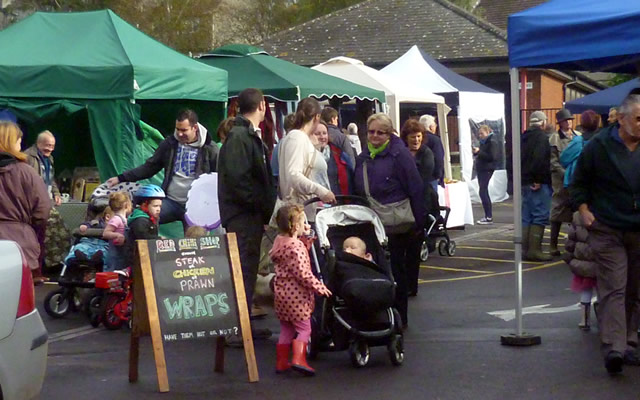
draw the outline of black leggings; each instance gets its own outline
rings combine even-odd
[[[492,170],[477,170],[477,175],[479,187],[479,194],[483,207],[486,218],[492,218],[492,206],[491,201],[488,190],[488,185],[494,171]]]

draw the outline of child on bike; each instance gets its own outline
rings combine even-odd
[[[308,376],[314,375],[315,371],[306,363],[306,353],[307,345],[311,332],[310,318],[314,308],[314,295],[332,296],[330,290],[312,274],[308,249],[299,237],[310,232],[310,227],[305,223],[303,206],[298,205],[285,205],[277,211],[276,217],[279,233],[269,254],[275,265],[275,311],[280,321],[281,331],[277,347],[276,373],[283,372],[291,368]],[[291,363],[289,363],[290,348],[294,349]]]
[[[127,216],[131,213],[132,205],[129,196],[124,192],[115,192],[110,194],[109,199],[109,206],[114,214],[105,227],[103,234],[104,239],[110,241],[109,249],[108,264],[105,268],[105,271],[112,271],[124,269],[126,266],[126,256],[124,248],[125,238],[125,234],[127,227]]]
[[[151,184],[147,184],[140,187],[133,195],[136,207],[128,218],[129,230],[129,234],[128,238],[132,245],[135,245],[135,240],[142,239],[146,240],[159,238],[158,229],[159,216],[162,206],[162,200],[166,197],[164,192],[159,186]]]

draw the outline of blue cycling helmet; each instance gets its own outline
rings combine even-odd
[[[137,189],[133,195],[135,203],[138,204],[150,199],[164,199],[166,196],[162,188],[156,185],[152,184],[146,184]]]

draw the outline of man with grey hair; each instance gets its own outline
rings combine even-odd
[[[427,145],[434,155],[434,162],[433,177],[430,183],[436,193],[438,184],[444,185],[444,160],[445,154],[442,142],[439,136],[435,134],[437,129],[437,125],[434,117],[428,114],[420,116],[419,122],[424,126],[427,133],[425,140]]]
[[[522,213],[523,251],[525,259],[532,261],[548,261],[552,259],[550,255],[542,252],[542,241],[545,225],[549,224],[549,219],[552,193],[550,163],[551,152],[545,128],[547,124],[547,116],[541,111],[536,111],[531,114],[529,121],[529,128],[522,134],[521,143]]]
[[[50,131],[46,130],[38,134],[36,143],[26,150],[25,153],[28,156],[27,161],[43,179],[48,190],[50,198],[53,200],[56,206],[60,205],[62,201],[59,189],[55,181],[54,164],[52,154],[55,148],[56,140],[53,134]]]
[[[617,122],[603,129],[586,144],[577,162],[570,191],[584,223],[589,230],[588,243],[593,252],[597,264],[598,318],[602,351],[607,371],[612,374],[621,373],[623,365],[640,365],[638,350],[638,330],[640,323],[640,149],[640,95],[629,95],[623,102],[618,112]]]

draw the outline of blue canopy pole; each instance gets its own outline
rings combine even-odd
[[[501,344],[515,346],[527,346],[541,344],[541,337],[523,333],[522,314],[522,240],[522,217],[521,168],[521,154],[520,149],[521,137],[521,119],[519,92],[519,76],[517,68],[510,68],[510,89],[511,101],[512,137],[513,186],[514,226],[514,237],[515,253],[514,257],[515,271],[516,306],[515,310],[516,320],[516,333],[514,334],[501,336]],[[526,85],[523,85],[522,90],[526,92]]]

